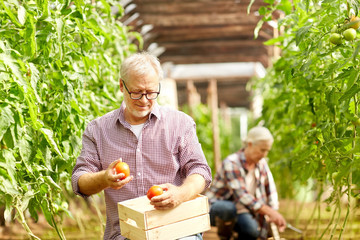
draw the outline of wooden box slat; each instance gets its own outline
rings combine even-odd
[[[209,219],[209,214],[206,214],[191,218],[181,221],[169,224],[159,227],[147,230],[143,230],[137,227],[123,221],[120,221],[120,226],[122,235],[132,240],[167,240],[176,239],[187,236],[203,232],[210,230]]]

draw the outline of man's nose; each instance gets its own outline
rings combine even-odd
[[[140,101],[145,103],[148,102],[148,98],[147,100],[146,94],[143,94],[139,100]]]

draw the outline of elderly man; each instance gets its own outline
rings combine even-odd
[[[156,101],[160,91],[160,84],[163,74],[160,64],[157,58],[145,52],[141,52],[125,59],[121,67],[120,89],[123,93],[124,99],[120,108],[94,120],[89,123],[83,135],[83,147],[80,155],[73,170],[72,181],[73,190],[77,194],[86,197],[104,190],[105,195],[107,219],[104,239],[111,239],[122,240],[118,217],[117,202],[146,195],[148,189],[153,185],[159,185],[166,190],[162,195],[151,198],[151,203],[158,209],[171,209],[203,192],[211,184],[211,171],[208,165],[196,134],[196,127],[192,118],[182,112],[168,108],[159,106]],[[113,170],[120,158],[129,165],[132,175],[125,178],[123,173],[118,174]],[[187,239],[202,239],[199,234]]]
[[[218,234],[221,240],[230,239],[233,230],[237,232],[239,240],[256,239],[267,239],[267,225],[264,216],[268,216],[269,221],[276,223],[280,231],[285,230],[286,222],[282,215],[277,211],[278,207],[278,200],[276,188],[272,175],[265,159],[272,146],[273,138],[269,130],[264,127],[254,127],[248,133],[245,143],[245,147],[237,152],[230,155],[223,161],[221,169],[217,172],[213,182],[207,194],[211,204],[210,214],[211,224],[218,227]]]

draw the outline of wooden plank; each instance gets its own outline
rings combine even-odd
[[[125,222],[129,220],[127,219],[130,219],[135,222],[139,229],[145,229],[145,224],[144,209],[135,209],[133,204],[132,206],[132,203],[138,204],[137,203],[143,202],[143,197],[139,198],[129,200],[119,203],[118,204],[118,212],[120,221],[124,221]],[[141,204],[140,207],[142,206],[149,207],[150,204]]]
[[[160,14],[153,14],[141,13],[141,17],[146,23],[151,24],[158,26],[172,26],[172,27],[188,25],[189,26],[219,25],[230,24],[241,24],[243,23],[256,25],[258,21],[263,17],[257,16],[248,15],[245,13],[241,13],[237,12],[235,13],[217,13],[211,14],[207,13],[189,14],[178,14],[174,15]]]
[[[231,0],[233,1],[212,1],[208,2],[204,1],[193,1],[189,2],[185,1],[177,2],[172,1],[168,1],[161,3],[152,2],[136,1],[132,1],[138,5],[137,10],[142,13],[160,13],[158,14],[165,13],[172,14],[187,13],[220,12],[225,13],[240,12],[247,13],[248,4],[243,1],[238,2]],[[257,3],[252,6],[252,10],[257,9],[265,5],[262,1],[260,4]]]
[[[260,62],[264,65],[265,69],[269,64],[268,59],[268,54],[264,53],[257,55],[256,54],[252,55],[247,55],[239,52],[231,53],[226,54],[220,53],[189,55],[184,55],[176,54],[170,55],[165,52],[165,53],[159,56],[160,61],[164,63],[165,62],[171,62],[175,64],[179,64],[202,63],[211,63],[234,62]]]
[[[176,222],[196,216],[198,216],[209,212],[208,200],[206,196],[202,196],[190,201],[184,202],[175,208],[168,210],[164,210],[158,211],[160,210],[150,211],[145,213],[147,226],[147,229],[151,229],[160,226]]]
[[[166,54],[173,54],[180,51],[182,55],[192,55],[206,52],[221,53],[227,53],[225,52],[231,53],[236,52],[241,53],[245,55],[251,55],[255,53],[266,51],[269,47],[264,45],[263,42],[254,40],[246,41],[232,40],[227,41],[209,41],[187,42],[183,42],[183,44],[173,43],[165,43],[159,44],[166,49]]]
[[[218,25],[196,26],[189,26],[167,27],[154,26],[153,33],[156,33],[156,42],[182,42],[194,40],[221,39],[254,39],[254,33],[255,25],[245,24],[227,24],[223,25]],[[267,30],[262,29],[259,34],[258,40],[267,40],[273,37],[272,36],[273,30],[267,28],[267,24],[263,24]]]
[[[121,233],[124,236],[132,240],[164,240],[175,239],[195,234],[207,231],[210,229],[210,223],[209,214],[205,214],[200,216],[199,216],[188,219],[170,224],[145,231],[125,222],[120,221]]]

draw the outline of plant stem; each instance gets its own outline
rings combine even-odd
[[[338,206],[335,207],[337,208],[335,208],[330,221],[329,222],[327,226],[324,230],[319,239],[320,240],[322,239],[324,235],[327,231],[332,223],[335,217],[336,211],[337,213]]]
[[[323,182],[320,186],[320,191],[317,197],[316,205],[315,206],[309,220],[304,229],[304,235],[306,235],[307,227],[308,227],[310,223],[312,223],[316,210],[317,208],[318,210],[318,205],[320,205],[320,200],[321,196],[323,193]]]
[[[347,183],[348,183],[348,187],[347,191],[348,197],[347,211],[346,214],[342,227],[339,234],[339,239],[341,239],[342,234],[345,228],[346,224],[347,223],[351,207],[351,195],[352,177],[352,164],[351,162],[349,176]],[[353,134],[352,149],[354,149],[356,145],[356,144],[355,140],[357,136],[356,125],[354,125],[353,128]],[[356,94],[354,97],[355,110],[355,114],[357,117],[358,113],[358,104]],[[351,161],[352,163],[354,159],[354,153],[352,153],[351,156]]]
[[[333,238],[334,234],[334,232],[335,232],[341,217],[341,187],[338,191],[337,189],[337,208],[339,209],[338,214],[338,216],[336,222],[331,231],[331,233],[330,240]]]
[[[42,240],[39,238],[35,235],[34,235],[29,227],[26,222],[24,214],[21,210],[17,204],[16,203],[15,208],[16,210],[20,219],[18,219],[21,224],[23,227],[27,232],[31,239]]]

